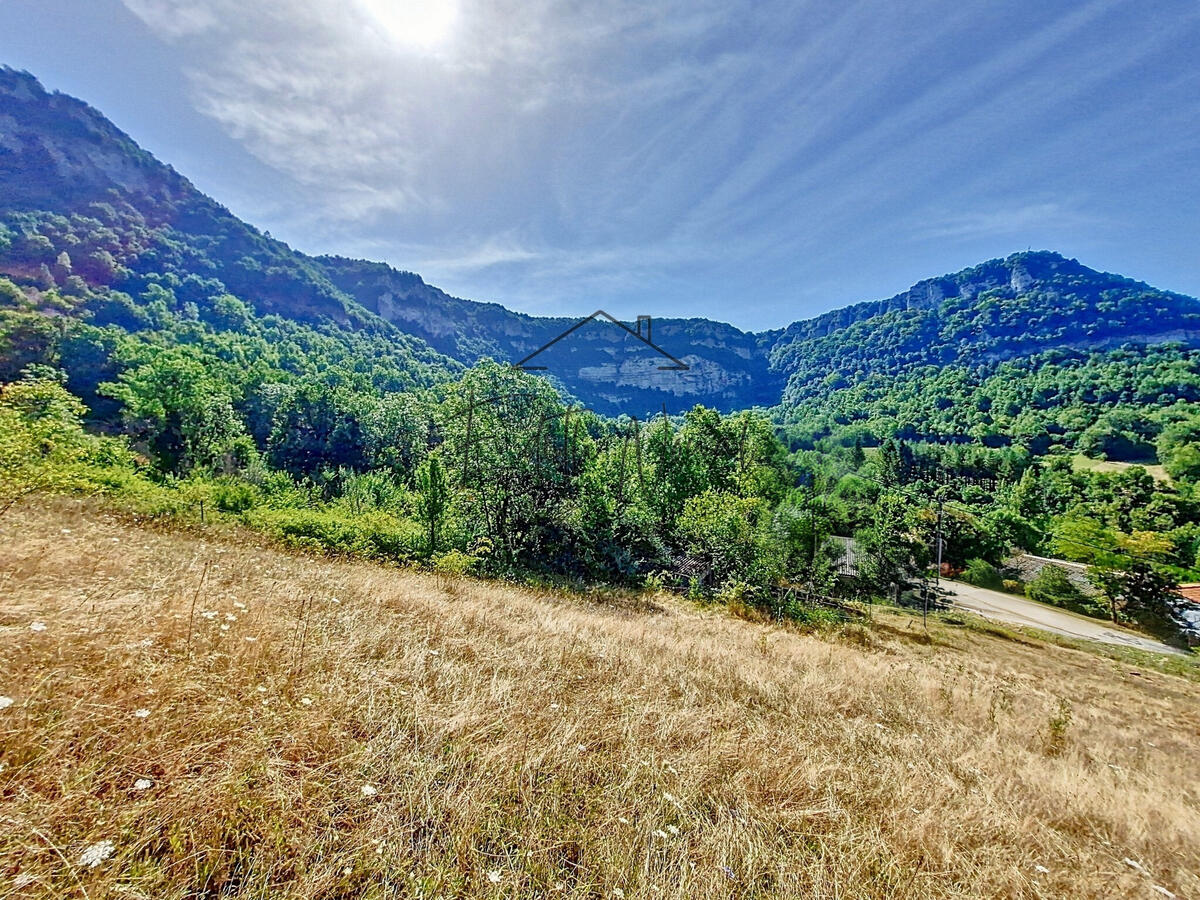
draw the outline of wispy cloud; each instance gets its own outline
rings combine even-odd
[[[261,161],[296,184],[296,196],[263,198],[273,232],[300,237],[307,248],[380,254],[458,292],[539,309],[576,304],[587,312],[601,300],[686,305],[689,312],[747,317],[743,324],[776,325],[816,308],[902,289],[904,279],[944,270],[948,242],[960,252],[995,255],[1035,241],[1104,248],[1125,210],[1138,206],[1137,174],[1152,165],[1163,196],[1187,189],[1180,164],[1200,141],[1200,125],[1185,116],[1198,81],[1181,64],[1200,51],[1200,11],[1191,0],[1165,0],[1158,19],[1133,0],[973,5],[951,0],[898,4],[867,0],[830,4],[814,0],[605,0],[569,5],[551,0],[451,0],[454,14],[407,40],[403,28],[421,28],[415,5],[381,25],[382,0],[293,0],[265,5],[228,0],[122,0],[144,23],[177,50],[197,107]],[[754,304],[729,304],[750,291]]]
[[[1084,213],[1057,202],[1044,202],[1012,207],[965,211],[951,213],[916,223],[911,233],[912,238],[955,239],[989,237],[1001,237],[1005,238],[1049,231],[1089,227],[1104,222],[1102,218]]]

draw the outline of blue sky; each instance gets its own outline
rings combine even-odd
[[[495,301],[530,313],[707,316],[759,331],[849,303],[891,295],[919,280],[1029,247],[1055,249],[1083,263],[1200,295],[1200,10],[1195,0],[1094,0],[1090,2],[735,2],[585,2],[437,0],[192,0],[0,0],[0,61],[35,73],[47,86],[81,97],[240,216],[302,250],[383,259],[459,296]]]

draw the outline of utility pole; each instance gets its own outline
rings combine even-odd
[[[940,588],[940,577],[942,566],[943,544],[942,532],[943,516],[943,502],[940,498],[938,504],[937,529],[937,538],[935,584]]]
[[[812,537],[812,552],[810,558],[810,570],[815,566],[815,558],[817,551],[818,541],[815,526],[815,478],[809,480],[809,502],[810,524],[810,530]]]

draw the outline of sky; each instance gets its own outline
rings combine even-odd
[[[1053,249],[1091,266],[1198,296],[1200,290],[1200,4],[1193,0],[1012,0],[1005,2],[855,0],[699,0],[555,2],[548,0],[0,0],[0,63],[31,71],[47,86],[81,98],[236,214],[301,250],[383,260],[455,295],[543,315],[702,316],[761,331],[857,301],[890,296],[921,280],[1025,249]]]

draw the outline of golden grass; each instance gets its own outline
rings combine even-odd
[[[1171,479],[1162,465],[1150,463],[1144,464],[1094,459],[1083,454],[1077,454],[1072,457],[1072,467],[1075,472],[1082,472],[1091,471],[1105,473],[1115,473],[1124,471],[1136,465],[1145,469],[1155,481],[1163,483],[1170,483]]]
[[[1152,886],[1200,898],[1200,698],[1188,680],[1069,649],[935,625],[928,638],[916,621],[895,614],[819,637],[747,622],[668,598],[593,600],[280,553],[241,535],[208,538],[138,529],[82,504],[62,502],[15,509],[0,521],[0,692],[15,701],[0,713],[0,895],[27,897],[829,897],[1161,897]],[[92,867],[79,863],[86,849],[107,839],[112,855]]]

